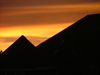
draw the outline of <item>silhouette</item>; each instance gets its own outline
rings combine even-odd
[[[33,63],[31,65],[31,61],[33,56],[32,56],[34,52],[35,48],[35,46],[30,42],[22,35],[18,40],[17,40],[8,48],[1,54],[1,60],[0,58],[1,62],[1,65],[2,63],[1,68],[3,68],[7,69],[8,67],[8,69],[17,68],[30,68]]]
[[[80,69],[84,69],[83,68],[85,69],[85,74],[86,72],[87,71],[92,74],[93,72],[90,70],[94,69],[98,69],[100,67],[99,63],[100,63],[99,61],[100,55],[99,56],[100,50],[99,52],[100,48],[100,44],[99,46],[100,38],[100,21],[99,23],[100,19],[100,14],[94,14],[92,15],[88,15],[83,18],[72,25],[65,29],[59,33],[55,35],[49,39],[42,43],[36,47],[36,51],[35,53],[40,56],[37,56],[37,57],[43,63],[42,66],[51,66],[50,63],[56,67],[57,67],[64,70],[65,69],[67,68],[67,72],[70,68],[72,70],[73,68],[73,75],[75,71],[76,73],[76,67],[78,68],[77,72],[78,74],[80,70],[80,74],[81,73],[83,73],[83,70]],[[48,64],[48,65],[45,64],[49,63]],[[72,71],[71,72],[72,74]]]
[[[83,18],[67,28],[50,38],[36,47],[29,42],[24,36],[22,36],[9,47],[5,52],[1,54],[0,58],[1,62],[0,64],[2,64],[0,68],[3,69],[35,69],[30,72],[34,73],[32,72],[39,74],[37,75],[45,74],[49,75],[52,74],[57,75],[57,74],[61,75],[65,75],[65,74],[69,75],[76,74],[80,75],[99,74],[99,72],[100,64],[99,66],[100,60],[99,62],[100,54],[99,56],[100,50],[99,52],[100,48],[100,21],[99,23],[100,18],[100,14],[91,14],[93,15],[88,15]],[[51,72],[49,73],[44,73],[46,72]]]

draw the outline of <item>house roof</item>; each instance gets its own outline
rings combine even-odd
[[[94,14],[92,15],[88,15],[76,22],[67,28],[55,35],[39,45],[35,48],[33,44],[28,41],[24,36],[22,36],[17,40],[8,48],[7,49],[1,56],[2,58],[0,59],[1,61],[1,67],[4,68],[26,68],[43,67],[77,67],[75,66],[82,67],[93,67],[91,66],[98,67],[96,66],[100,67],[99,65],[100,61],[98,60],[100,57],[99,53],[100,47],[99,43],[100,41],[100,14]]]
[[[62,66],[64,65],[68,66],[73,64],[73,62],[75,66],[76,65],[80,64],[79,67],[80,65],[83,66],[84,64],[84,67],[94,66],[98,66],[98,60],[100,56],[99,55],[100,45],[99,47],[100,38],[99,33],[100,35],[100,14],[91,14],[93,15],[88,15],[76,22],[67,28],[50,38],[36,47],[36,54],[37,54],[39,59],[44,60],[43,64],[46,61],[48,61],[48,64],[51,59],[56,66]]]
[[[17,40],[9,47],[1,54],[1,63],[3,64],[2,67],[5,68],[3,67],[8,68],[6,67],[11,68],[18,68],[16,67],[21,68],[23,68],[30,65],[28,64],[31,64],[31,61],[34,53],[35,47],[31,42],[26,39],[27,38],[22,35],[18,40]]]

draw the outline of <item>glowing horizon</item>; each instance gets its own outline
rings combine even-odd
[[[38,45],[49,38],[53,36],[62,30],[66,27],[70,26],[72,23],[67,23],[63,24],[52,24],[54,25],[48,24],[47,26],[45,25],[40,25],[39,27],[37,26],[28,26],[22,27],[24,26],[14,27],[0,28],[1,32],[0,33],[1,38],[4,37],[16,37],[16,39],[15,38],[13,42],[4,43],[3,42],[4,40],[5,39],[0,40],[1,43],[2,43],[4,44],[1,44],[0,43],[0,48],[2,48],[3,52],[6,48],[4,47],[7,46],[9,47],[14,41],[15,43],[15,39],[16,41],[21,35],[23,35],[28,39],[29,39],[30,42],[32,42],[33,45],[36,46]],[[39,39],[42,38],[44,39],[41,39],[41,41],[37,43],[31,41],[32,39],[32,37],[30,39],[30,35],[31,36],[33,36],[33,40],[35,36],[36,37]],[[2,31],[5,30],[7,31]],[[27,31],[26,29],[27,27]]]
[[[47,0],[46,3],[48,4],[44,4],[46,5],[40,3],[40,5],[38,5],[38,3],[35,5],[30,5],[31,2],[30,1],[28,6],[26,0],[26,5],[19,5],[14,5],[11,3],[16,2],[11,0],[10,0],[9,5],[5,0],[4,3],[0,8],[1,12],[0,13],[0,50],[4,50],[3,51],[11,45],[16,40],[22,35],[24,35],[32,44],[36,46],[49,38],[53,36],[64,29],[71,25],[80,19],[89,14],[93,14],[100,13],[100,2],[97,1],[93,2],[89,2],[86,0],[83,4],[82,2],[70,3],[65,3],[66,1],[64,0],[62,4],[59,2],[62,2],[62,0],[58,0],[58,4],[52,4],[52,1],[54,0],[51,0],[51,4],[50,5]],[[21,0],[18,0],[18,3],[20,4]],[[34,2],[36,1],[31,1]]]

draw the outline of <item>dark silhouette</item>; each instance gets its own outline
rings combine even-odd
[[[96,69],[100,68],[99,62],[100,54],[99,56],[100,50],[99,52],[100,48],[100,43],[99,45],[100,39],[100,14],[95,14],[91,15],[88,15],[83,18],[75,23],[69,27],[65,29],[59,33],[42,43],[36,47],[36,51],[35,53],[39,56],[37,56],[39,60],[39,61],[43,63],[41,66],[52,66],[48,64],[52,63],[55,67],[61,68],[60,69],[64,68],[62,69],[67,69],[67,71],[70,69],[76,72],[76,70],[74,69],[78,68],[77,73],[83,73],[83,67],[85,70],[84,74],[85,72],[86,74],[86,70],[87,71],[92,74],[94,71],[92,73],[91,69]],[[72,74],[72,71],[71,72]]]
[[[2,63],[1,67],[6,69],[9,68],[7,69],[11,69],[14,68],[12,69],[16,68],[14,69],[18,68],[22,68],[20,69],[25,68],[30,68],[33,63],[31,63],[31,60],[33,60],[32,57],[34,56],[32,56],[34,52],[35,46],[30,42],[22,35],[18,40],[17,40],[8,48],[1,54],[1,60],[0,58],[1,62],[1,65]]]
[[[100,14],[91,14],[93,15],[88,15],[83,18],[67,28],[47,40],[39,45],[35,48],[24,36],[22,36],[9,47],[5,52],[1,54],[1,62],[0,64],[2,64],[0,68],[3,69],[24,69],[35,69],[29,72],[36,73],[39,75],[43,74],[52,75],[50,74],[59,75],[66,75],[64,74],[70,75],[74,74],[81,75],[87,75],[91,74],[94,75],[99,74],[100,70],[100,60],[99,62],[100,54],[100,33]],[[46,72],[51,72],[49,73],[44,73]]]

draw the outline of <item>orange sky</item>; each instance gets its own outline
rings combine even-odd
[[[7,3],[7,0],[3,0],[5,1],[1,1],[2,5],[0,7],[0,41],[0,50],[4,50],[3,51],[7,48],[16,40],[22,35],[25,35],[28,39],[30,41],[36,46],[46,40],[59,32],[69,26],[83,17],[89,14],[93,14],[100,13],[100,2],[97,0],[95,2],[91,0],[86,1],[86,2],[82,0],[83,2],[78,1],[80,0],[76,0],[76,2],[66,2],[66,0],[58,0],[58,3],[53,3],[53,0],[51,0],[51,2],[46,1],[44,5],[44,3],[39,3],[36,1],[37,4],[32,3],[34,4],[33,5],[30,3],[34,2],[31,0],[27,1],[21,5],[21,2],[19,2],[23,0],[18,0],[17,4],[16,5],[16,1],[14,6],[13,2],[14,4],[14,1],[10,0],[9,1],[9,3]],[[41,0],[44,1],[46,0]]]

